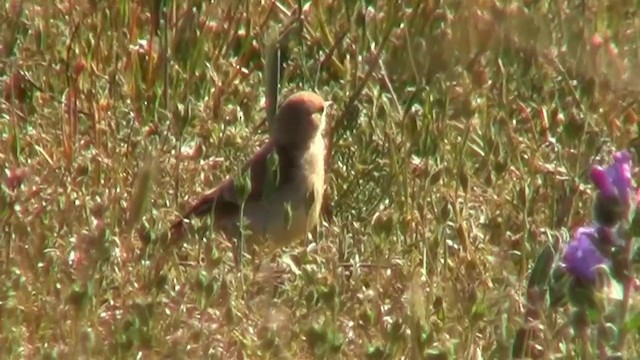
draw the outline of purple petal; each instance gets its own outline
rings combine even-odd
[[[596,276],[595,269],[598,265],[608,264],[608,260],[599,252],[592,242],[597,236],[597,230],[592,227],[580,227],[574,234],[573,240],[569,243],[564,252],[563,257],[563,261],[568,272],[574,276],[586,281],[591,282],[595,281]]]
[[[601,193],[608,197],[611,196],[616,196],[624,205],[626,209],[634,208],[637,197],[634,188],[635,188],[632,177],[632,156],[628,151],[624,150],[613,154],[613,163],[605,168],[596,165],[592,166],[590,173],[591,180]]]
[[[631,171],[632,163],[631,154],[627,151],[620,151],[614,155],[614,163],[606,169],[606,173],[612,184],[617,190],[618,195],[625,204],[629,204],[630,193],[633,189],[633,184]]]
[[[599,166],[592,166],[590,173],[591,180],[598,189],[599,191],[608,196],[613,196],[617,194],[617,191],[612,182],[606,170]]]

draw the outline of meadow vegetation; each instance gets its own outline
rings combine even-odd
[[[547,244],[558,253],[574,228],[589,221],[593,189],[587,174],[592,163],[607,161],[615,149],[637,149],[640,18],[634,1],[499,1],[495,0],[227,1],[121,1],[69,0],[56,2],[7,0],[0,8],[0,84],[0,161],[4,171],[0,188],[0,356],[5,359],[56,358],[348,358],[509,359],[516,334],[525,324],[528,279],[534,262]],[[264,40],[276,31],[282,38],[281,99],[301,89],[312,89],[336,104],[328,113],[331,124],[331,156],[322,225],[310,240],[291,245],[269,258],[251,258],[239,272],[234,266],[231,248],[210,235],[167,250],[155,240],[191,199],[237,169],[265,138]],[[584,348],[569,325],[569,310],[562,308],[537,320],[532,357],[573,359]],[[635,332],[626,340],[625,357],[640,357]],[[159,256],[165,259],[160,278],[149,276]]]

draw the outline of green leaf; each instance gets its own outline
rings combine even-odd
[[[624,296],[624,288],[622,284],[617,280],[611,276],[607,294],[610,299],[617,300],[622,300]]]
[[[292,224],[293,216],[293,212],[290,201],[284,204],[284,210],[283,208],[284,214],[284,224],[286,229],[290,229],[290,228]]]
[[[624,325],[625,329],[629,332],[636,331],[639,335],[640,333],[640,311],[638,311],[632,315],[629,319],[627,319]]]
[[[569,301],[573,307],[580,309],[596,309],[598,306],[596,299],[597,295],[595,289],[592,285],[579,282],[575,279],[572,279],[571,283],[569,284],[567,293]]]
[[[251,173],[251,169],[241,176],[236,180],[234,185],[235,189],[237,195],[243,204],[247,200],[252,190]]]
[[[531,289],[535,288],[542,289],[546,287],[549,280],[554,260],[555,254],[551,246],[550,245],[546,245],[538,257],[535,263],[530,276],[527,288],[531,290]]]
[[[571,279],[564,270],[560,268],[557,268],[552,271],[552,277],[549,288],[549,306],[552,308],[557,308],[561,307],[565,305],[567,301],[567,289]]]
[[[263,196],[263,199],[267,199],[273,194],[274,194],[280,181],[279,164],[279,157],[277,152],[273,151],[268,155],[267,160],[267,173],[264,180],[262,196]]]
[[[629,215],[630,223],[629,227],[629,231],[631,234],[631,236],[636,237],[640,236],[640,212],[636,211],[636,209],[634,205],[631,210],[630,208]]]

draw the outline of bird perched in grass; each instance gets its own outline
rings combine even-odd
[[[211,216],[214,229],[235,240],[237,245],[244,244],[248,247],[279,248],[305,237],[318,223],[325,182],[325,156],[326,146],[324,136],[326,102],[318,95],[312,92],[303,91],[292,95],[282,103],[271,123],[270,138],[243,167],[240,176],[230,177],[211,190],[200,196],[193,204],[170,228],[170,241],[174,242],[184,236],[187,224],[192,218]],[[240,255],[244,246],[240,246],[235,253]]]

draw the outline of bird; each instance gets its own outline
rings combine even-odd
[[[326,142],[323,134],[326,126],[326,109],[331,103],[316,93],[309,91],[300,91],[287,98],[281,105],[271,122],[269,139],[242,167],[239,175],[228,177],[212,189],[199,196],[192,204],[170,227],[170,241],[174,242],[185,235],[188,223],[194,218],[211,216],[214,230],[236,241],[236,264],[244,249],[238,247],[240,240],[248,250],[260,248],[272,250],[286,246],[306,236],[319,222],[325,183],[325,164]]]

